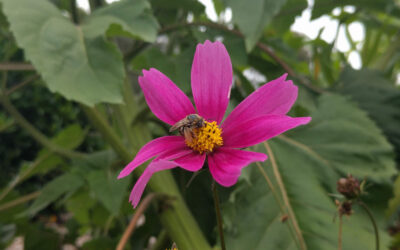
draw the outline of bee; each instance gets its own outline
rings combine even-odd
[[[191,143],[194,138],[196,138],[196,136],[193,130],[193,129],[198,128],[204,127],[205,125],[204,118],[196,114],[191,114],[179,121],[170,128],[169,132],[174,132],[172,131],[178,130],[181,135],[185,137],[185,140]]]

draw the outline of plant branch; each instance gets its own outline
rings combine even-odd
[[[125,230],[117,246],[116,250],[123,250],[130,237],[133,232],[140,217],[146,210],[151,202],[156,196],[156,194],[152,193],[151,193],[144,198],[137,209],[130,222],[128,226]]]
[[[9,95],[21,88],[25,86],[35,80],[39,78],[40,76],[37,74],[31,76],[30,77],[18,84],[14,86],[5,92],[5,95]]]
[[[272,48],[265,44],[260,42],[257,42],[256,46],[261,50],[267,54],[281,66],[291,77],[295,78],[303,85],[313,91],[317,93],[322,93],[325,91],[318,87],[313,85],[304,77],[297,75],[293,69],[283,60],[278,56]],[[193,23],[188,23],[176,24],[164,27],[160,31],[160,33],[164,33],[172,31],[179,28],[190,26],[204,26],[225,31],[235,35],[243,38],[245,36],[239,31],[234,29],[230,29],[224,25],[216,23],[206,22],[191,22]]]
[[[374,248],[377,250],[379,250],[380,247],[379,232],[377,225],[372,213],[368,207],[365,203],[359,200],[358,203],[366,212],[368,215],[370,219],[374,229],[376,247]]]
[[[13,207],[26,202],[35,199],[38,195],[39,197],[40,191],[37,191],[32,193],[21,197],[14,200],[1,205],[0,206],[0,211],[2,211]]]
[[[300,244],[300,248],[303,250],[307,249],[303,236],[297,221],[293,210],[290,203],[286,189],[281,176],[273,153],[268,143],[264,142],[265,147],[267,150],[267,152],[270,157],[271,163],[276,180],[280,190],[281,191],[283,200],[286,207],[288,211],[289,219],[290,219],[292,223],[297,236],[298,240]]]
[[[35,69],[31,64],[27,63],[18,63],[6,62],[4,63],[0,63],[0,71],[34,71]]]
[[[217,189],[217,184],[213,180],[212,187],[213,194],[215,209],[218,227],[218,230],[220,238],[221,244],[221,248],[222,250],[226,250],[224,236],[223,230],[223,226],[222,217],[219,204],[220,203],[219,200]]]

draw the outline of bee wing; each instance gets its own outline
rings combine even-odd
[[[185,123],[184,124],[184,119],[183,119],[179,121],[172,126],[169,130],[169,132],[172,132],[178,129],[184,125]]]
[[[193,139],[193,134],[190,128],[185,127],[183,130],[184,137],[185,139],[188,143],[192,143],[192,142],[194,138]]]

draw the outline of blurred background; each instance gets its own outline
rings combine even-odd
[[[207,40],[222,41],[230,54],[234,72],[234,82],[228,112],[257,88],[285,73],[299,88],[299,97],[289,116],[313,116],[312,122],[257,146],[253,150],[269,154],[269,161],[244,168],[238,184],[230,188],[219,188],[227,249],[337,249],[341,240],[344,249],[374,249],[377,237],[369,214],[377,223],[380,249],[400,249],[400,179],[398,175],[400,150],[400,0],[200,0],[124,0],[118,1],[86,0],[0,0],[0,86],[0,249],[167,249],[176,241],[179,249],[219,249],[219,241],[209,172],[203,170],[191,181],[192,174],[179,169],[157,175],[147,188],[145,194],[165,192],[178,197],[179,208],[165,213],[165,204],[154,201],[134,219],[135,211],[127,200],[139,173],[121,180],[115,179],[119,172],[148,140],[168,134],[168,126],[157,119],[149,110],[137,82],[142,70],[152,67],[161,71],[190,96],[190,70],[196,45]],[[350,175],[357,179],[361,194],[350,198],[337,192],[337,181]],[[343,203],[351,200],[350,211],[343,212]]]

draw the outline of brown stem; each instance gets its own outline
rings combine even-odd
[[[286,189],[281,176],[273,153],[268,143],[264,142],[265,147],[267,150],[267,152],[270,157],[271,163],[275,177],[276,180],[280,190],[281,191],[284,203],[288,211],[288,214],[290,219],[293,224],[293,226],[300,244],[301,249],[303,250],[307,249],[303,236],[297,221],[293,210],[290,203]]]
[[[4,63],[0,63],[0,71],[28,71],[35,70],[35,69],[31,64],[27,63],[18,63],[6,62]]]
[[[224,238],[223,227],[221,212],[220,213],[219,199],[215,181],[213,181],[212,186],[213,195],[217,221],[218,226],[218,230],[220,238],[221,244],[221,248],[222,250],[226,250]]]
[[[26,195],[14,200],[7,203],[1,205],[0,207],[0,211],[2,211],[13,207],[31,200],[36,198],[40,193],[40,191],[37,191],[30,194]]]
[[[259,162],[256,162],[256,164],[259,170],[263,176],[267,183],[275,199],[279,206],[282,216],[286,214],[286,210],[284,205],[282,203],[277,190],[275,188],[271,180]],[[297,246],[300,247],[299,243],[296,239],[296,232],[295,232],[293,227],[291,225],[293,224],[288,223],[289,229],[290,232]]]
[[[8,95],[12,94],[14,92],[30,83],[35,80],[39,78],[40,76],[37,74],[31,76],[30,77],[18,84],[14,86],[8,90],[7,90],[5,94]]]
[[[118,244],[116,250],[123,250],[135,228],[138,220],[140,217],[146,210],[151,202],[156,196],[156,194],[152,193],[148,195],[141,201],[141,202],[137,209],[128,226],[125,230],[123,235]]]

